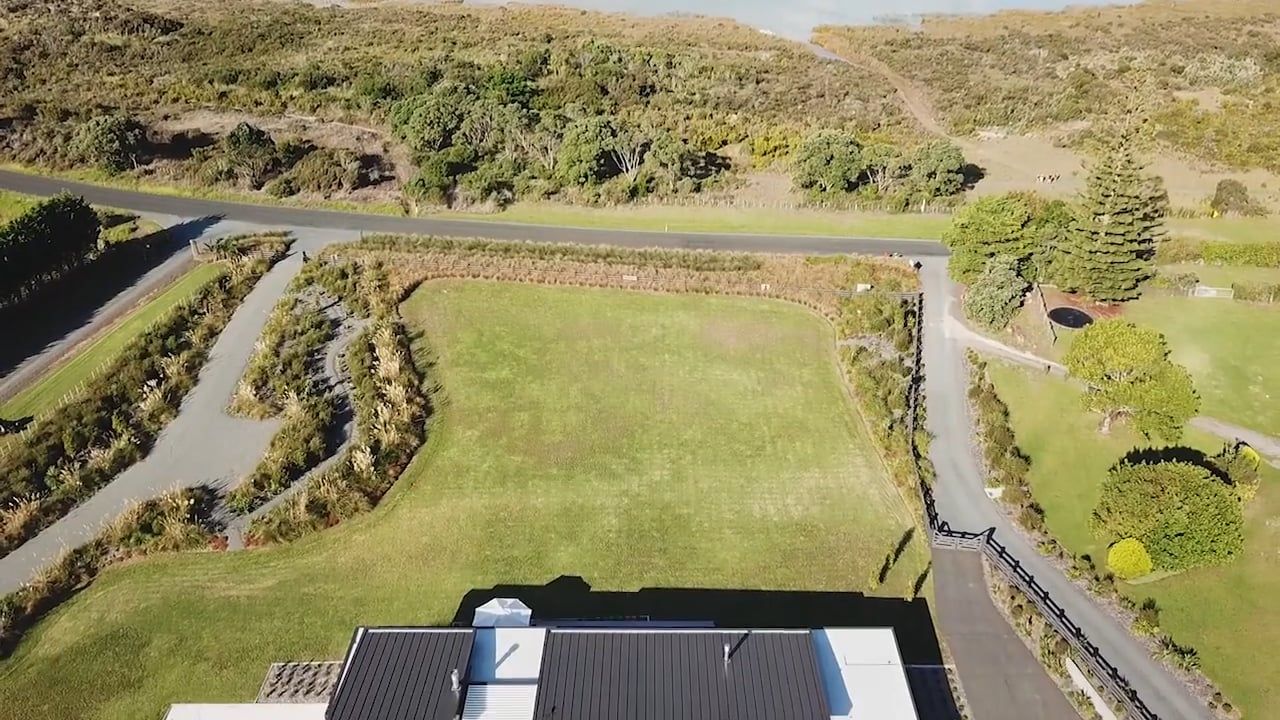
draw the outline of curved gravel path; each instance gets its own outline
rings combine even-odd
[[[279,425],[279,420],[253,420],[229,416],[225,411],[271,312],[302,266],[301,251],[312,253],[334,241],[354,239],[354,234],[308,233],[296,239],[292,252],[262,277],[237,310],[213,346],[194,389],[185,398],[176,417],[161,432],[149,454],[72,511],[0,560],[0,595],[17,589],[66,550],[88,542],[132,503],[147,500],[174,489],[207,485],[227,489],[256,465]],[[206,239],[242,231],[236,226],[218,225],[206,233]]]
[[[353,403],[354,387],[345,357],[352,343],[370,325],[367,319],[352,317],[342,303],[334,301],[326,307],[326,312],[337,324],[337,330],[327,344],[322,369],[330,391],[334,394],[338,404],[330,445],[334,450],[322,461],[310,469],[279,494],[248,514],[227,516],[225,530],[229,550],[244,549],[244,535],[253,520],[266,514],[342,460],[355,437],[355,417]]]

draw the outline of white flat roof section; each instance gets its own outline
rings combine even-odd
[[[530,720],[534,717],[537,689],[536,684],[517,684],[513,685],[473,685],[468,687],[461,720]]]
[[[285,703],[266,703],[262,704],[172,704],[164,720],[324,720],[327,705],[323,703],[307,703],[303,704]]]
[[[850,718],[884,720],[919,720],[893,631],[889,628],[828,628],[814,631],[812,635],[819,666],[833,718]]]
[[[536,682],[540,675],[546,628],[520,628],[498,627],[497,628],[475,628],[467,680],[472,683],[513,682]]]

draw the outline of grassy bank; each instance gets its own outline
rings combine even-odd
[[[865,587],[882,560],[913,520],[877,460],[836,371],[830,327],[797,306],[773,301],[440,281],[419,289],[402,307],[419,361],[442,387],[427,444],[383,503],[371,512],[293,544],[244,553],[165,556],[109,571],[36,628],[0,670],[0,705],[23,718],[157,718],[169,702],[252,699],[270,661],[339,658],[355,624],[449,623],[465,592],[499,583],[545,583],[563,574],[581,575],[597,589],[633,589],[646,586],[852,590]],[[902,597],[928,559],[917,539],[879,592]]]
[[[1280,689],[1269,664],[1257,662],[1280,641],[1279,615],[1272,600],[1280,590],[1280,571],[1275,550],[1280,540],[1280,473],[1266,467],[1259,496],[1245,508],[1246,538],[1244,555],[1227,567],[1200,569],[1141,585],[1120,584],[1121,590],[1138,601],[1153,596],[1161,608],[1161,622],[1168,633],[1199,650],[1203,669],[1252,718],[1273,718],[1272,708],[1280,707]],[[1048,528],[1070,551],[1105,558],[1105,548],[1091,534],[1087,525],[1108,469],[1132,448],[1146,444],[1127,427],[1116,427],[1109,437],[1097,433],[1098,417],[1081,411],[1079,390],[1061,379],[993,362],[988,371],[1001,397],[1008,405],[1018,445],[1032,460],[1030,479],[1034,497],[1044,508]],[[1221,447],[1221,441],[1201,433],[1189,432],[1183,443],[1212,454]]]

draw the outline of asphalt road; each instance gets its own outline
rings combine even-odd
[[[999,538],[1068,612],[1127,678],[1151,709],[1165,719],[1209,718],[1208,710],[1106,613],[1015,533],[1005,515],[986,497],[972,442],[972,433],[965,400],[967,387],[962,340],[949,331],[955,289],[945,272],[945,247],[929,241],[734,234],[666,233],[553,227],[492,222],[395,217],[268,206],[156,195],[0,171],[0,188],[36,195],[50,195],[65,191],[85,196],[91,203],[150,213],[192,218],[214,216],[223,217],[222,229],[241,223],[301,230],[310,242],[351,237],[351,233],[306,231],[310,228],[371,232],[394,232],[555,242],[773,252],[835,253],[852,252],[875,254],[897,252],[920,258],[925,264],[922,272],[926,301],[924,340],[929,431],[935,436],[930,455],[938,471],[938,507],[953,528],[980,531],[994,527]],[[226,459],[192,463],[162,451],[170,447],[166,437],[182,433],[182,415],[206,419],[219,415],[242,369],[261,324],[295,268],[288,260],[271,272],[233,319],[232,325],[245,324],[243,334],[230,326],[219,342],[196,390],[187,402],[212,403],[205,411],[190,413],[186,403],[151,455],[169,457],[152,464],[151,457],[133,469],[152,477],[155,470],[165,470],[171,478],[182,477],[179,467],[207,474],[215,465],[229,470]],[[194,446],[184,441],[172,446],[201,455],[228,442],[210,443],[206,426]],[[77,537],[85,535],[84,518],[67,517],[57,526]],[[12,567],[0,560],[0,577],[26,576],[30,566]],[[46,531],[42,548],[44,556],[66,540]],[[266,436],[256,427],[245,449],[265,448]],[[235,464],[251,467],[250,454],[235,451]],[[218,362],[224,340],[235,357]],[[974,603],[990,603],[984,593],[971,597]],[[25,546],[5,560],[23,562],[13,557],[31,549]],[[197,479],[194,475],[181,478],[187,483]],[[109,504],[118,508],[123,496]]]
[[[899,253],[920,256],[945,256],[948,252],[937,241],[870,238],[840,238],[828,237],[612,230],[520,224],[491,221],[389,216],[263,205],[152,194],[0,170],[0,189],[40,196],[50,196],[64,191],[85,197],[90,203],[141,212],[191,218],[212,216],[261,226],[417,234],[583,244],[607,244],[631,247],[656,247],[774,252],[830,253],[854,252],[872,254]]]

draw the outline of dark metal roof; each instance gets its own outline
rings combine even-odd
[[[809,631],[598,630],[592,629],[552,630],[546,640],[534,718],[544,720],[828,720],[830,716]],[[730,662],[724,663],[724,644],[729,643]]]
[[[452,720],[459,712],[461,695],[452,690],[451,672],[456,669],[464,687],[473,640],[472,629],[360,628],[357,632],[349,651],[337,689],[326,711],[327,720]]]

